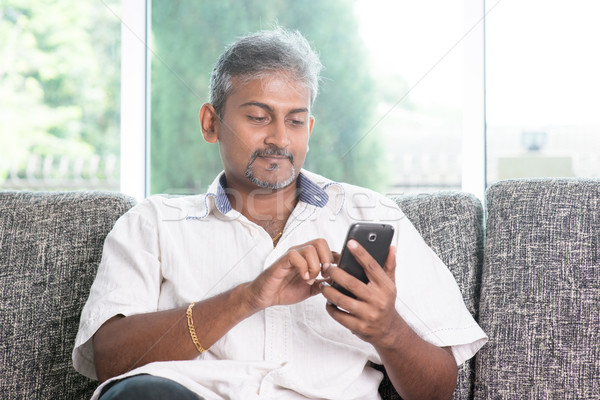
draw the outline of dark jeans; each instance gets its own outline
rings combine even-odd
[[[109,383],[102,391],[100,398],[102,400],[132,400],[136,399],[157,400],[202,400],[202,398],[180,384],[169,379],[145,374],[141,375],[137,375]]]

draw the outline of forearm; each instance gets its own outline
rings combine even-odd
[[[387,374],[398,393],[405,399],[451,399],[454,391],[457,377],[457,369],[456,362],[449,348],[441,348],[423,340],[399,317],[396,325],[395,334],[390,336],[387,341],[374,345],[385,367]]]
[[[257,312],[273,305],[295,304],[320,292],[318,286],[312,284],[320,271],[322,263],[331,263],[334,259],[325,239],[317,239],[291,248],[272,265],[252,281],[240,285],[229,291],[195,304],[193,308],[193,318],[196,334],[201,345],[205,349],[211,346],[237,324]],[[116,317],[106,322],[96,333],[93,340],[95,364],[99,381],[105,380],[151,362],[162,361],[194,359],[198,354],[198,350],[192,341],[186,316],[186,306],[178,309],[126,317]]]
[[[181,360],[194,359],[199,353],[191,338],[186,315],[187,306],[170,310],[124,317],[118,316],[106,322],[96,333],[93,338],[94,356],[98,379],[102,381],[154,361]],[[257,311],[248,304],[245,285],[241,285],[236,288],[195,304],[192,311],[195,330],[200,343],[206,350],[238,323]]]

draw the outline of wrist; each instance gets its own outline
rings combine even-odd
[[[239,297],[239,302],[241,309],[242,313],[247,317],[266,308],[259,300],[256,295],[251,282],[247,282],[236,287],[234,290]]]
[[[399,345],[408,341],[412,332],[404,320],[396,313],[392,320],[386,329],[382,330],[386,332],[371,344],[379,351],[389,351],[397,349]]]

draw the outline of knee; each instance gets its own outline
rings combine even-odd
[[[100,396],[101,400],[131,400],[136,399],[159,400],[177,399],[186,400],[201,400],[201,398],[177,382],[165,378],[149,375],[135,375],[116,382],[106,387]]]

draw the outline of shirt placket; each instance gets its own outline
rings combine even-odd
[[[265,339],[265,360],[269,361],[284,362],[289,361],[290,353],[291,330],[292,324],[289,307],[285,306],[274,306],[265,309],[265,322],[266,326]]]
[[[273,306],[265,309],[265,360],[269,361],[284,362],[290,361],[292,353],[292,342],[293,336],[292,329],[293,325],[292,316],[289,306]],[[283,250],[286,246],[288,235],[302,224],[302,219],[291,226],[288,221],[278,247],[273,250],[266,259],[263,270],[268,268],[280,257],[285,253]],[[293,212],[291,217],[292,221],[296,219],[294,214],[298,213],[298,207]]]

